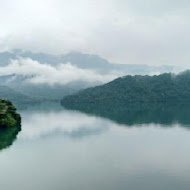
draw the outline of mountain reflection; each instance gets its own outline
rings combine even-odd
[[[120,106],[114,107],[110,105],[111,106],[101,106],[103,107],[92,105],[94,106],[87,105],[81,106],[76,108],[74,105],[71,107],[65,107],[68,109],[76,110],[92,115],[98,116],[109,119],[119,124],[124,124],[130,126],[137,125],[154,123],[155,124],[160,124],[166,126],[168,126],[175,123],[178,123],[182,125],[187,127],[190,126],[190,104],[131,104],[126,107]]]
[[[16,139],[18,134],[21,130],[21,128],[19,127],[9,127],[11,128],[6,128],[0,129],[0,150],[7,148],[13,144],[13,143]]]

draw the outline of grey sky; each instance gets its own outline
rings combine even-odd
[[[113,62],[120,63],[142,64],[163,65],[161,64],[187,65],[190,58],[190,40],[189,36],[190,32],[190,1],[184,0],[91,0],[0,0],[0,21],[1,25],[0,34],[0,51],[7,50],[14,48],[21,48],[29,50],[47,52],[56,54],[65,53],[72,50],[98,54]]]

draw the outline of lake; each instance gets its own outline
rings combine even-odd
[[[57,104],[40,106],[20,111],[22,118],[22,130],[17,134],[11,138],[5,134],[3,141],[9,141],[7,147],[1,150],[0,155],[0,186],[2,190],[161,190],[165,189],[170,190],[190,190],[190,123],[186,122],[185,123],[176,121],[165,124],[165,122],[155,122],[149,119],[148,122],[132,122],[132,124],[127,124],[111,118],[102,117],[76,111],[66,110]]]

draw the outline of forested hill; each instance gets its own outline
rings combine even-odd
[[[69,108],[77,109],[81,107],[95,106],[95,107],[99,106],[103,107],[108,106],[113,109],[116,106],[127,106],[128,104],[145,103],[157,103],[186,102],[190,102],[190,72],[189,70],[176,75],[169,73],[162,74],[157,76],[139,76],[141,75],[133,76],[126,76],[115,80],[102,86],[98,86],[93,88],[89,88],[73,95],[68,96],[62,99],[62,105]]]
[[[6,86],[1,86],[0,84],[0,98],[3,99],[8,99],[19,109],[23,109],[30,105],[32,105],[40,103],[40,100],[30,97],[20,92],[17,92],[17,91],[10,88]]]

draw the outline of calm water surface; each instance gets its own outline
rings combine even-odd
[[[132,125],[118,124],[115,122],[101,117],[97,117],[79,112],[65,110],[58,106],[53,106],[46,108],[40,107],[26,110],[21,112],[22,118],[22,131],[17,135],[17,139],[13,138],[13,144],[0,152],[0,188],[3,190],[150,190],[186,190],[190,188],[190,125],[186,124],[185,126],[176,122],[172,124],[168,125],[155,124],[151,123],[147,124],[136,124]]]

